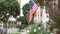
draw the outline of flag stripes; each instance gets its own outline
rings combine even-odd
[[[32,21],[33,15],[36,11],[37,11],[38,7],[32,0],[31,2],[30,12],[29,17],[29,21]]]

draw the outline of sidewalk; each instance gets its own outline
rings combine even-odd
[[[26,29],[25,27],[23,30],[20,31],[22,31],[21,34],[27,34]]]

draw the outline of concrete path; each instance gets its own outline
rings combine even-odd
[[[24,28],[21,33],[22,34],[27,34],[26,28]]]

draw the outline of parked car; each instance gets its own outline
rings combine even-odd
[[[5,34],[6,30],[3,23],[0,23],[0,34]]]

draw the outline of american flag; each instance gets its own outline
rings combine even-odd
[[[37,10],[38,8],[37,4],[32,0],[30,0],[30,9],[29,18],[29,22],[32,21],[33,15]]]

